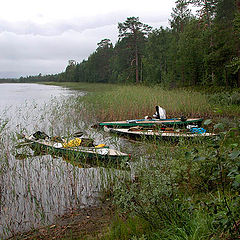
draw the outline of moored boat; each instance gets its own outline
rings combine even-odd
[[[166,118],[166,113],[165,109],[161,108],[160,106],[156,106],[156,113],[152,116],[154,117],[146,116],[142,119],[137,119],[118,121],[111,121],[101,122],[94,126],[98,127],[102,127],[106,126],[111,127],[128,128],[137,126],[146,127],[162,126],[171,127],[185,127],[189,125],[194,125],[198,127],[200,127],[203,121],[203,118],[187,118],[183,116],[179,118],[169,118],[171,119]]]
[[[106,122],[102,122],[98,123],[98,126],[103,127],[103,126],[114,127],[119,127],[124,128],[122,127],[128,128],[136,126],[150,127],[163,125],[168,126],[174,127],[175,126],[180,126],[195,125],[199,127],[203,121],[203,119],[201,118],[182,119],[180,118],[174,118],[172,119],[138,119],[132,120],[118,121]]]
[[[110,162],[114,163],[123,161],[127,161],[130,159],[130,155],[108,147],[103,144],[97,145],[93,145],[93,142],[87,140],[83,138],[74,138],[70,140],[68,139],[56,137],[48,137],[40,138],[33,135],[28,136],[24,135],[24,140],[29,143],[30,143],[33,149],[43,151],[46,153],[51,154],[61,155],[71,157],[75,159],[79,159],[80,161],[89,159],[93,159],[106,162]],[[89,144],[84,144],[86,142]]]
[[[155,129],[151,129],[125,128],[109,128],[105,127],[105,131],[110,131],[110,132],[125,136],[136,138],[159,138],[165,140],[174,140],[182,138],[187,139],[199,138],[214,137],[218,135],[214,133],[208,133],[204,131],[203,132],[201,128],[198,128],[199,131],[187,131],[175,130],[163,131]]]

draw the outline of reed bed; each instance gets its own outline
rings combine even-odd
[[[71,160],[66,162],[62,157],[47,155],[43,153],[34,152],[27,146],[18,149],[19,142],[16,133],[30,134],[40,130],[52,136],[67,136],[80,130],[84,132],[85,136],[93,138],[96,144],[104,143],[117,149],[121,150],[122,146],[118,139],[106,138],[102,134],[90,129],[86,115],[86,111],[82,105],[77,100],[79,97],[78,93],[69,97],[49,99],[46,103],[40,104],[26,102],[24,105],[17,108],[8,109],[9,118],[2,116],[0,123],[0,239],[4,239],[17,233],[27,231],[34,228],[54,222],[55,215],[64,213],[69,210],[84,206],[96,205],[101,192],[113,179],[112,175],[121,174],[121,172],[112,168],[101,168],[97,166],[92,166],[90,163],[83,166],[81,159],[75,162]],[[67,156],[65,160],[69,160]]]
[[[102,121],[126,119],[140,118],[147,115],[151,116],[155,111],[155,106],[159,105],[167,110],[167,118],[184,116],[189,117],[215,118],[219,120],[224,117],[232,119],[239,119],[240,115],[240,95],[238,92],[228,93],[221,92],[215,93],[209,93],[208,89],[203,90],[203,89],[192,88],[180,89],[167,89],[160,86],[128,85],[93,83],[69,82],[53,83],[49,82],[43,84],[57,85],[72,89],[85,91],[88,93],[84,99],[80,98],[80,102],[84,102],[85,110],[89,110],[87,116],[94,121]]]
[[[147,116],[152,116],[155,111],[155,106],[159,105],[166,110],[168,118],[185,116],[190,117],[200,117],[211,116],[213,112],[211,104],[209,104],[207,96],[201,93],[184,90],[166,90],[159,87],[133,86],[117,86],[110,91],[99,92],[96,94],[90,94],[85,97],[84,101],[91,105],[96,115],[98,121],[108,120],[131,119]]]
[[[124,206],[124,211],[140,216],[140,220],[131,222],[126,228],[127,232],[131,224],[133,229],[149,220],[156,224],[158,232],[153,232],[154,225],[150,224],[149,232],[155,234],[155,239],[208,239],[224,226],[232,226],[232,219],[224,217],[228,214],[223,199],[227,197],[229,202],[233,202],[232,198],[236,194],[226,196],[221,191],[219,164],[219,160],[224,159],[223,164],[227,173],[240,155],[235,149],[239,144],[239,137],[234,136],[229,139],[230,148],[220,145],[220,151],[216,151],[219,147],[219,142],[197,142],[193,143],[183,142],[179,144],[167,143],[158,141],[138,143],[133,143],[90,128],[91,124],[97,121],[126,119],[143,117],[147,115],[151,116],[155,111],[155,105],[159,105],[167,110],[167,117],[179,117],[183,115],[189,117],[206,117],[219,115],[227,112],[214,112],[214,105],[210,103],[207,95],[188,90],[165,90],[159,87],[103,85],[99,84],[85,84],[73,83],[70,87],[82,89],[92,89],[91,93],[84,96],[73,96],[59,100],[53,99],[47,104],[39,106],[35,104],[24,106],[14,113],[14,119],[1,120],[0,128],[0,237],[8,237],[18,232],[53,222],[55,214],[61,214],[68,209],[73,209],[82,205],[95,204],[96,197],[106,190],[113,194],[113,198],[118,207]],[[80,168],[67,162],[63,158],[47,155],[34,155],[20,159],[15,158],[17,151],[16,144],[16,132],[31,133],[36,130],[41,130],[50,135],[68,135],[76,131],[83,130],[86,135],[96,140],[98,144],[103,143],[128,153],[136,153],[131,164],[131,172],[99,167]],[[217,227],[212,227],[214,222],[219,221],[214,216],[215,206],[220,207],[224,212],[223,221],[227,220],[227,224],[223,225],[217,222]],[[143,236],[148,232],[134,230],[132,235],[126,232],[126,239],[152,239]],[[106,239],[120,239],[122,233],[118,231],[117,235]],[[216,169],[216,179],[212,179],[211,169]],[[25,149],[22,153],[27,155],[30,151]],[[234,218],[239,219],[237,210]],[[216,192],[214,186],[219,186]],[[214,197],[219,194],[219,200]],[[175,233],[176,229],[182,233]],[[120,224],[116,224],[116,230]]]
[[[59,86],[76,90],[78,90],[86,92],[95,92],[110,91],[116,87],[116,84],[98,83],[93,83],[75,82],[42,82],[42,84],[49,85]]]

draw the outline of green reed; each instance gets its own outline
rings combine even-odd
[[[96,94],[90,94],[85,97],[85,102],[89,103],[89,105],[92,105],[97,118],[99,121],[108,120],[131,119],[142,117],[147,115],[152,116],[155,111],[155,106],[159,105],[167,110],[167,118],[184,116],[191,117],[202,117],[211,116],[214,114],[212,105],[209,102],[207,96],[201,93],[184,90],[166,90],[159,87],[133,86],[117,86],[109,91],[99,92]]]
[[[183,116],[183,115],[188,117],[221,118],[225,116],[232,118],[239,118],[240,114],[240,107],[238,103],[239,94],[235,93],[231,94],[224,94],[208,93],[208,89],[199,91],[199,89],[165,89],[157,85],[153,87],[138,85],[124,85],[110,84],[92,83],[70,82],[62,82],[60,83],[43,83],[46,84],[51,84],[78,90],[85,91],[89,93],[84,101],[87,105],[87,109],[91,108],[88,114],[93,115],[98,121],[111,120],[138,118],[148,115],[152,116],[155,110],[155,106],[159,105],[167,110],[167,118]]]
[[[93,165],[85,159],[71,159],[70,156],[66,156],[67,162],[64,157],[53,156],[43,152],[35,152],[27,146],[19,147],[19,143],[18,134],[31,134],[38,130],[43,131],[51,136],[71,136],[72,132],[83,131],[85,136],[94,139],[95,144],[99,144],[103,143],[117,149],[121,150],[120,142],[118,138],[112,138],[92,129],[91,129],[89,122],[93,121],[87,116],[88,111],[79,102],[79,98],[74,95],[69,98],[53,99],[48,103],[40,105],[33,103],[27,103],[14,112],[10,119],[1,121],[0,150],[0,205],[1,212],[0,239],[5,236],[10,236],[22,231],[52,222],[55,214],[63,214],[65,210],[77,208],[83,204],[91,204],[97,200],[102,189],[106,188],[113,178],[111,176],[115,174],[121,174],[121,171],[117,170],[111,166],[107,168],[99,168],[98,165]]]
[[[83,196],[87,191],[87,198],[91,199],[96,192],[101,193],[108,192],[114,200],[118,208],[122,210],[124,216],[129,217],[126,226],[113,223],[113,228],[108,239],[207,239],[215,234],[221,227],[232,226],[231,220],[224,224],[216,221],[225,221],[228,213],[223,203],[223,196],[216,198],[221,189],[209,191],[206,180],[214,182],[209,187],[220,186],[219,176],[212,180],[211,170],[216,169],[218,175],[218,168],[217,144],[211,146],[211,142],[198,141],[191,143],[184,141],[177,144],[161,142],[156,139],[152,142],[144,140],[143,143],[132,143],[106,133],[91,129],[91,124],[96,121],[136,118],[148,115],[152,116],[155,110],[155,105],[159,105],[166,109],[168,118],[184,115],[191,117],[214,116],[213,107],[209,102],[206,95],[189,91],[171,90],[165,90],[158,87],[154,88],[142,86],[127,86],[87,84],[78,89],[96,89],[93,92],[83,97],[74,96],[59,100],[53,99],[50,105],[34,106],[37,111],[37,115],[30,119],[35,114],[30,106],[26,106],[27,112],[18,110],[24,121],[18,124],[17,130],[29,134],[37,130],[45,131],[49,135],[63,135],[68,136],[73,132],[81,130],[99,143],[104,143],[125,152],[134,153],[131,170],[132,178],[129,178],[129,172],[107,168],[81,168],[64,161],[61,157],[47,155],[27,157],[21,160],[16,159],[11,155],[16,152],[15,145],[18,139],[14,138],[16,129],[7,129],[1,142],[1,149],[4,154],[0,161],[0,165],[4,167],[4,171],[0,173],[0,178],[9,178],[10,185],[9,195],[10,203],[15,203],[17,199],[24,200],[31,208],[30,214],[35,215],[44,225],[52,220],[46,213],[50,211],[63,213],[62,206],[72,209],[80,204]],[[15,234],[17,223],[13,213],[4,212],[7,216],[4,230]],[[234,164],[229,161],[229,155],[235,150],[237,142],[233,142],[221,157],[228,160],[226,164],[226,172]],[[216,205],[224,215],[221,219],[214,215]],[[227,200],[234,205],[232,192],[227,195]],[[23,190],[19,193],[17,186],[21,186]],[[30,223],[33,228],[38,224]],[[48,193],[53,193],[53,197],[49,197]],[[27,148],[23,152],[30,153]],[[19,222],[19,230],[23,223]],[[72,87],[79,86],[77,82]],[[227,163],[231,163],[228,167]]]

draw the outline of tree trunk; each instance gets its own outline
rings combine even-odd
[[[181,85],[184,86],[185,86],[185,75],[184,66],[181,66]]]
[[[138,50],[136,45],[135,53],[136,67],[136,82],[138,85],[139,81],[139,73],[138,58]]]
[[[240,68],[237,73],[237,83],[236,81],[237,87],[240,87]],[[238,40],[237,42],[237,53],[238,59],[240,56],[240,45]],[[236,1],[236,5],[237,9],[239,15],[240,12],[240,0],[238,0]]]
[[[239,68],[237,75],[237,87],[240,88],[240,70]]]

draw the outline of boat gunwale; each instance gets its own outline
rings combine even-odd
[[[200,123],[204,120],[201,118],[193,118],[191,119],[186,119],[186,121],[182,121],[181,119],[157,119],[151,120],[153,119],[147,120],[148,119],[134,120],[115,121],[107,122],[101,122],[100,121],[99,126],[138,126],[148,126],[165,124],[168,125],[186,125],[196,123]]]
[[[48,142],[41,139],[37,140],[38,139],[30,139],[30,136],[26,136],[23,138],[28,141],[34,143],[32,144],[37,144],[45,147],[49,147],[53,149],[52,150],[58,151],[69,152],[77,154],[77,153],[80,155],[89,154],[93,156],[97,156],[106,158],[107,157],[113,158],[116,157],[128,157],[129,155],[129,154],[121,152],[121,151],[113,149],[106,147],[98,147],[100,148],[92,147],[85,147],[81,146],[77,147],[68,147],[66,148],[62,147],[58,147],[52,145],[57,142],[52,141],[52,144]],[[99,149],[108,149],[108,153],[106,154],[102,154],[96,151]]]
[[[181,137],[187,138],[202,137],[213,137],[218,135],[214,133],[200,133],[202,134],[197,133],[175,132],[157,131],[147,130],[133,131],[129,131],[129,129],[123,128],[113,128],[109,130],[113,133],[116,133],[128,135],[143,136],[162,137],[176,138]]]

